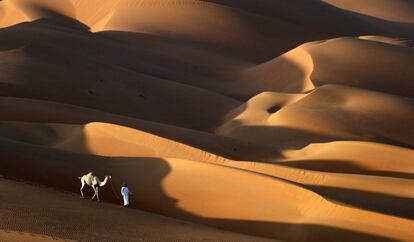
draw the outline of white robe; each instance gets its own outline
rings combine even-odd
[[[121,189],[121,193],[123,197],[124,202],[124,206],[129,205],[129,197],[131,194],[131,193],[128,188],[129,187],[122,187]]]

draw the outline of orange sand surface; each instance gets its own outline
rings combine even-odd
[[[0,5],[0,241],[360,241],[414,241],[414,0],[376,0],[356,1],[334,0],[1,0]],[[112,177],[99,190],[101,202],[90,201],[94,191],[88,186],[84,189],[86,200],[79,198],[79,176],[92,172],[102,180],[106,174]],[[121,206],[120,188],[126,181],[134,195],[127,210]]]

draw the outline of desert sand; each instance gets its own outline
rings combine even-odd
[[[338,241],[414,241],[414,0],[343,1],[339,0],[108,0],[3,0],[0,4],[0,241]],[[78,177],[92,171],[101,179],[106,175],[113,177],[99,191],[101,202],[90,201],[94,191],[88,186],[83,190],[88,199],[80,199]],[[134,194],[129,209],[123,208],[119,190],[126,181]]]

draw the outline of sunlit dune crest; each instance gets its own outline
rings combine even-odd
[[[320,241],[414,241],[414,10],[414,2],[410,0],[377,0],[355,1],[333,0],[79,0],[1,0],[0,6],[0,195],[0,241]],[[105,186],[98,188],[102,203],[91,202],[92,188],[85,187],[86,200],[79,199],[80,177],[90,171],[99,177],[112,176]],[[128,209],[122,207],[120,188],[126,182],[133,192]]]

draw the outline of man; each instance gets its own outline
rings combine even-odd
[[[121,189],[121,193],[123,197],[124,203],[124,207],[129,207],[129,196],[130,196],[134,195],[130,192],[128,187],[126,183],[125,183],[123,187]]]

